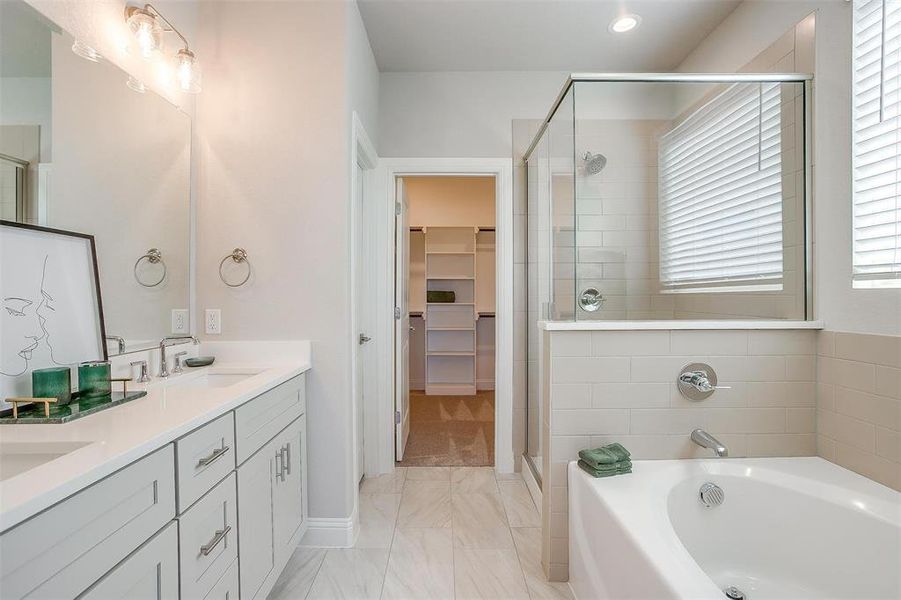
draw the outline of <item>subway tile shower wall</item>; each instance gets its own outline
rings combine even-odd
[[[544,416],[545,464],[549,465],[544,484],[543,515],[548,526],[544,557],[549,576],[558,581],[568,577],[566,463],[576,457],[579,449],[618,441],[628,448],[635,459],[674,459],[712,456],[711,452],[692,443],[688,437],[693,428],[704,428],[723,442],[733,457],[808,456],[817,455],[817,332],[808,330],[722,330],[677,330],[669,331],[547,331],[543,340],[547,366],[543,389],[548,396]],[[705,401],[693,402],[681,396],[675,383],[684,366],[696,362],[711,364],[717,375],[719,384],[730,389],[720,389]]]
[[[820,456],[895,489],[901,491],[901,337],[823,331],[819,335],[818,345],[817,410],[817,451]]]

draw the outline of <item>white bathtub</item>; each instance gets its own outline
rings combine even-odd
[[[777,599],[901,599],[901,494],[817,457],[801,458],[635,461],[632,474],[600,479],[589,478],[574,462],[569,465],[570,584],[578,600],[641,598],[646,599],[725,599],[724,588],[737,586],[749,600]],[[721,505],[707,509],[699,500],[699,487],[709,481],[722,487],[726,498]]]

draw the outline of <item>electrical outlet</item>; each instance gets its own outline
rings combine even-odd
[[[206,309],[205,314],[205,330],[206,334],[221,334],[221,309]]]
[[[171,334],[189,334],[189,311],[186,309],[172,309],[171,314]]]

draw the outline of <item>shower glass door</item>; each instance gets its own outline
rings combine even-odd
[[[804,319],[806,314],[805,239],[804,82],[761,81],[578,81],[574,83],[575,263],[575,318],[579,320],[767,319]]]

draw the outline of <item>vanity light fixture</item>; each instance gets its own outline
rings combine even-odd
[[[136,92],[142,94],[146,92],[146,87],[143,82],[132,76],[129,76],[126,83],[127,87]]]
[[[178,85],[181,90],[188,93],[199,93],[201,89],[201,73],[199,64],[194,53],[190,50],[187,39],[151,4],[146,4],[142,7],[134,6],[127,6],[125,10],[125,16],[127,24],[136,37],[143,57],[149,60],[156,52],[161,50],[162,33],[171,32],[179,37],[184,46],[175,53],[176,69],[175,73]]]
[[[71,48],[74,54],[92,62],[98,62],[101,60],[102,56],[92,47],[76,39]]]
[[[128,5],[125,10],[126,21],[130,29],[137,39],[142,57],[146,60],[150,59],[154,51],[160,48],[162,33],[162,28],[156,18],[156,11],[149,4],[142,8]]]
[[[177,51],[176,58],[177,63],[176,70],[176,74],[179,86],[182,91],[189,93],[199,93],[201,90],[201,72],[200,67],[193,52],[186,47]]]
[[[641,17],[636,14],[625,14],[614,19],[610,24],[608,28],[611,33],[625,33],[635,29],[641,24]]]

